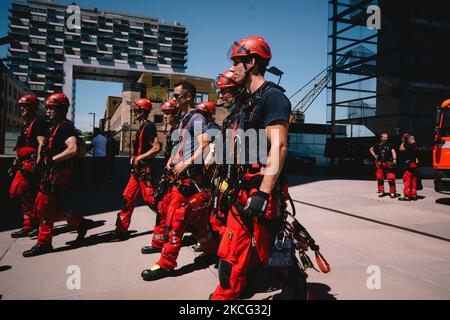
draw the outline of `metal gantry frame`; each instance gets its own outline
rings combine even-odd
[[[377,78],[377,74],[374,68],[376,64],[377,54],[376,50],[371,50],[366,47],[377,46],[378,30],[368,31],[368,35],[363,35],[361,31],[357,36],[350,36],[349,33],[357,32],[358,28],[367,28],[366,23],[368,15],[365,10],[369,5],[377,4],[378,0],[362,0],[358,1],[344,0],[329,0],[330,11],[329,22],[330,26],[329,43],[329,67],[331,71],[331,79],[327,88],[330,94],[328,99],[327,106],[331,110],[327,114],[327,122],[331,124],[332,128],[331,133],[331,138],[335,138],[336,126],[338,123],[345,124],[350,124],[355,120],[347,121],[354,115],[358,115],[358,112],[348,112],[348,119],[338,119],[337,115],[339,108],[357,109],[361,110],[362,115],[365,110],[375,112],[376,107],[369,104],[364,101],[379,97],[376,88],[363,88],[363,83],[368,80]],[[344,81],[339,81],[339,75],[357,76],[357,79],[351,79]],[[345,63],[339,63],[345,57]],[[346,96],[347,98],[343,98],[340,96]]]

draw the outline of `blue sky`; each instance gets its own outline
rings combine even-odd
[[[281,83],[290,95],[327,66],[327,0],[321,0],[240,0],[217,1],[213,0],[184,0],[160,1],[114,0],[110,1],[78,0],[76,3],[82,7],[91,7],[156,17],[167,23],[179,22],[186,25],[189,33],[188,68],[185,73],[214,78],[231,65],[226,54],[233,41],[252,35],[262,35],[270,44],[273,56],[271,64],[286,72]],[[87,112],[96,112],[97,119],[103,116],[107,95],[121,95],[122,84],[77,80],[77,125],[81,130],[89,130],[92,126],[92,118]],[[306,122],[321,123],[326,122],[326,95],[324,91],[306,114]],[[10,1],[0,0],[0,30],[2,37],[7,31],[7,18]],[[6,49],[1,47],[0,56],[6,56]],[[275,80],[275,77],[268,75],[269,80]],[[57,1],[70,4],[73,1]]]

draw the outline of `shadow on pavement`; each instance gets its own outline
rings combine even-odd
[[[72,250],[77,249],[83,247],[87,247],[103,243],[117,242],[121,242],[123,241],[112,240],[112,231],[108,231],[90,236],[81,241],[75,241],[75,240],[67,242],[66,243],[67,246],[54,249],[53,252],[59,252]],[[128,232],[131,234],[129,239],[151,234],[154,232],[152,231],[137,233],[136,229]]]
[[[331,294],[330,293],[331,289],[328,285],[320,283],[308,283],[307,286],[312,300],[337,300],[335,296]]]
[[[436,199],[435,202],[438,204],[446,205],[450,205],[450,198],[438,198],[440,199]]]
[[[0,266],[0,272],[3,272],[11,269],[13,267],[9,265],[3,265],[5,266]]]
[[[76,229],[66,224],[66,225],[59,226],[54,228],[53,231],[53,236],[56,236],[61,234],[68,233],[76,231]],[[88,231],[102,226],[105,224],[106,220],[96,220],[98,221],[93,221],[89,224]],[[37,240],[37,237],[38,236],[30,238],[33,240]]]
[[[208,268],[209,266],[210,265],[192,263],[187,265],[186,265],[178,269],[175,269],[173,275],[170,276],[172,277],[179,277],[196,271]]]

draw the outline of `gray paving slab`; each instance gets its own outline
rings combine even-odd
[[[89,217],[105,224],[89,231],[87,244],[81,247],[72,247],[66,243],[76,238],[75,232],[62,233],[54,237],[55,253],[24,259],[21,253],[32,246],[36,240],[28,239],[10,239],[10,231],[0,232],[0,294],[6,299],[206,299],[218,283],[217,270],[212,267],[196,270],[191,268],[195,254],[190,247],[183,247],[180,253],[178,267],[185,271],[183,275],[164,279],[154,282],[143,282],[140,276],[141,270],[151,267],[158,258],[158,254],[142,255],[139,248],[149,243],[155,215],[145,206],[136,208],[130,230],[135,231],[132,238],[123,242],[103,242],[105,233],[114,229],[115,212],[105,212]],[[332,267],[331,273],[324,274],[309,270],[309,282],[313,295],[319,299],[450,299],[450,243],[406,231],[343,215],[335,212],[297,203],[298,217],[316,239]],[[412,203],[403,203],[387,198],[377,199],[373,181],[337,180],[325,180],[291,187],[292,198],[312,204],[431,233],[450,238],[450,207],[434,201],[443,197],[427,186],[421,193],[426,199]],[[67,287],[67,281],[70,276],[67,272],[68,266],[79,266],[81,273],[81,288],[72,290]],[[379,266],[381,288],[372,290],[367,287],[367,281],[370,276],[367,272],[369,266]],[[251,299],[265,299],[271,297],[280,290],[256,293]],[[57,228],[64,228],[64,222],[57,222]],[[426,185],[432,186],[427,180]]]

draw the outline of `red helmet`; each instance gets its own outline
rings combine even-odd
[[[233,78],[235,70],[234,66],[229,69],[228,69],[217,77],[216,81],[216,85],[218,89],[222,89],[231,88],[238,86],[236,82]]]
[[[197,105],[196,109],[197,109],[210,114],[213,115],[215,114],[215,104],[212,102],[206,101],[208,102],[203,102]]]
[[[271,53],[270,47],[266,41],[260,36],[250,36],[252,37],[244,38],[237,42],[234,42],[231,53],[230,59],[234,60],[232,59],[239,57],[244,57],[253,54],[257,55],[265,59],[270,60],[272,56]]]
[[[141,98],[137,100],[136,100],[131,107],[131,110],[137,110],[141,109],[146,110],[150,112],[152,110],[152,106],[151,101],[145,98]]]
[[[27,106],[31,107],[35,109],[38,107],[39,101],[37,97],[33,95],[26,95],[22,97],[21,97],[18,102],[17,104],[20,106]]]
[[[177,110],[176,108],[177,104],[175,100],[172,98],[167,100],[162,104],[161,109],[161,111],[171,112],[175,112]]]
[[[63,93],[53,93],[55,94],[51,94],[46,100],[45,104],[46,106],[59,107],[68,107],[70,104],[69,100],[65,94]]]

